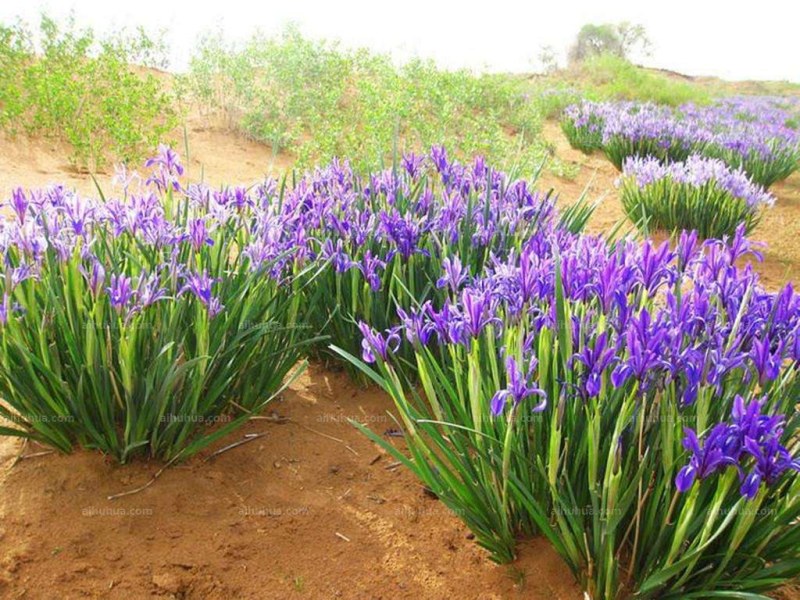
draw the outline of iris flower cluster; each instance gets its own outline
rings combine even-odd
[[[414,472],[469,524],[479,540],[500,562],[511,559],[518,531],[538,532],[548,537],[595,597],[614,598],[619,594],[622,556],[632,588],[644,597],[739,588],[765,560],[793,564],[794,519],[800,516],[797,489],[800,468],[795,407],[800,391],[800,298],[790,284],[774,294],[762,288],[751,266],[739,266],[743,257],[760,257],[741,225],[730,238],[701,241],[696,232],[684,232],[675,243],[616,241],[559,230],[537,232],[506,257],[493,257],[481,272],[464,281],[452,276],[453,265],[449,263],[441,279],[455,282],[446,301],[403,310],[399,325],[382,332],[362,323],[364,359],[394,399],[406,429]],[[715,577],[699,575],[718,566],[720,547],[739,553]],[[419,388],[406,383],[407,347],[419,373]],[[731,527],[730,518],[740,513],[752,516]],[[684,552],[694,560],[675,567]],[[748,511],[742,504],[754,502],[761,506]],[[738,490],[729,474],[739,474]],[[764,579],[762,590],[776,585]]]
[[[662,161],[683,161],[692,153],[721,160],[734,170],[741,169],[758,184],[767,187],[787,177],[797,169],[800,156],[800,129],[797,124],[800,105],[794,98],[756,97],[723,98],[708,106],[684,105],[674,109],[649,103],[611,102],[586,102],[570,107],[565,111],[562,126],[575,147],[582,149],[582,140],[594,136],[596,148],[603,148],[609,159],[621,170],[627,158],[653,156]]]
[[[430,299],[446,297],[447,290],[458,286],[480,270],[489,256],[505,256],[511,248],[537,231],[570,226],[555,212],[555,195],[536,191],[528,181],[514,179],[489,167],[481,157],[466,165],[452,160],[443,147],[434,147],[428,155],[408,154],[400,158],[396,167],[366,176],[357,175],[346,162],[337,162],[307,174],[278,199],[274,182],[257,189],[252,203],[255,220],[243,252],[257,269],[261,260],[272,260],[280,271],[292,271],[301,262],[325,265],[306,292],[320,301],[313,326],[337,345],[358,353],[359,319],[383,329],[396,323],[395,307],[408,308]]]
[[[682,492],[689,490],[697,479],[703,479],[728,467],[737,469],[741,482],[740,493],[750,500],[755,498],[763,484],[767,486],[776,484],[786,471],[800,472],[800,463],[782,443],[785,421],[784,416],[763,414],[768,397],[761,397],[746,403],[742,396],[736,395],[730,420],[716,425],[710,430],[701,443],[696,432],[688,427],[685,431],[684,446],[691,454],[689,463],[680,470],[676,478],[676,487]]]
[[[684,161],[664,163],[653,157],[629,157],[625,161],[619,183],[623,207],[631,219],[651,227],[671,231],[687,229],[695,229],[705,238],[731,236],[741,223],[749,233],[760,220],[762,209],[774,206],[775,198],[761,186],[755,183],[740,169],[734,170],[718,159],[692,155]]]
[[[673,250],[667,241],[661,244],[622,242],[610,246],[599,237],[571,234],[562,231],[537,233],[525,243],[521,251],[503,260],[495,258],[481,276],[462,286],[439,309],[430,304],[403,312],[400,326],[389,331],[393,339],[467,346],[488,330],[502,339],[504,329],[518,329],[526,364],[530,364],[540,330],[556,328],[558,319],[555,300],[557,275],[572,312],[570,324],[571,347],[577,349],[568,364],[578,375],[576,385],[566,393],[582,399],[597,397],[602,391],[635,382],[641,390],[673,388],[681,406],[693,405],[700,394],[723,392],[729,379],[765,388],[785,372],[794,372],[800,361],[800,298],[789,283],[777,295],[763,290],[751,268],[738,269],[736,260],[758,252],[740,227],[731,240],[699,242],[696,233],[684,233]],[[362,331],[369,331],[364,348],[371,348],[382,335],[362,323]],[[387,360],[387,343],[376,343],[382,357]]]

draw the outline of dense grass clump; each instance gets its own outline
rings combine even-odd
[[[731,97],[718,100],[706,107],[688,103],[676,109],[651,103],[595,103],[586,101],[569,107],[563,114],[561,126],[572,146],[583,151],[601,147],[610,161],[620,170],[627,159],[654,157],[663,162],[685,161],[691,153],[719,159],[735,170],[743,170],[755,183],[767,187],[787,177],[800,167],[800,131],[797,126],[800,103],[795,98],[765,97]]]
[[[214,36],[203,39],[192,60],[190,73],[184,82],[206,109],[225,115],[230,125],[252,138],[270,145],[276,153],[288,151],[297,156],[301,168],[339,156],[351,156],[358,169],[379,167],[389,163],[393,144],[420,151],[442,143],[463,158],[479,154],[505,165],[522,165],[530,170],[542,158],[544,149],[538,139],[542,118],[536,103],[530,100],[524,80],[503,75],[474,75],[466,71],[449,72],[436,68],[431,62],[416,60],[397,67],[389,57],[363,50],[351,51],[330,43],[310,41],[291,28],[275,40],[256,36],[241,47],[231,47]]]
[[[605,110],[608,105],[583,101],[579,104],[574,104],[566,108],[560,121],[561,127],[571,146],[587,154],[603,148],[603,136],[606,118]]]
[[[584,198],[562,214],[555,210],[555,194],[535,190],[535,179],[520,179],[494,168],[480,157],[467,164],[452,160],[443,147],[437,146],[427,155],[409,153],[400,158],[396,167],[359,176],[347,162],[337,161],[308,173],[283,192],[274,209],[282,225],[281,230],[259,229],[247,251],[253,255],[277,244],[282,251],[319,260],[319,273],[305,289],[309,304],[317,308],[306,313],[315,333],[328,340],[316,348],[324,353],[331,342],[354,354],[361,350],[360,322],[365,321],[383,329],[399,325],[398,310],[409,311],[427,302],[444,300],[452,288],[479,271],[490,261],[505,257],[538,230],[581,231],[593,209]]]
[[[257,208],[241,203],[242,191],[217,193],[198,185],[184,189],[178,178],[183,171],[175,155],[166,149],[152,162],[156,167],[143,190],[125,182],[121,198],[89,200],[59,187],[29,194],[17,189],[8,205],[15,217],[0,227],[4,267],[0,315],[0,415],[11,424],[0,426],[0,433],[28,438],[67,452],[76,446],[98,450],[123,462],[141,454],[168,460],[189,457],[256,414],[279,392],[288,373],[297,365],[312,337],[303,327],[304,309],[313,312],[313,307],[301,302],[303,272],[288,280],[279,255],[256,264],[242,252],[252,229],[270,222]]]
[[[156,76],[139,65],[163,65],[163,47],[140,30],[136,35],[119,34],[99,40],[91,30],[79,30],[70,22],[64,28],[44,16],[36,33],[23,23],[12,26],[0,25],[0,129],[11,135],[24,133],[66,142],[72,149],[70,160],[77,167],[102,168],[109,158],[124,161],[138,160],[160,142],[165,133],[173,129],[177,121],[173,100]]]
[[[684,161],[704,143],[705,137],[691,123],[674,119],[671,110],[661,105],[649,104],[629,105],[623,104],[606,108],[603,132],[603,149],[608,159],[620,171],[626,159],[653,157],[663,162]]]
[[[669,231],[696,230],[702,238],[720,238],[733,236],[739,226],[743,225],[746,232],[751,232],[759,222],[763,208],[772,206],[775,199],[760,186],[753,183],[743,171],[730,169],[722,161],[693,155],[686,161],[664,165],[654,158],[630,158],[626,160],[620,184],[621,203],[629,218],[647,230],[653,229]]]
[[[362,425],[358,427],[415,473],[472,531],[497,562],[513,561],[519,536],[545,535],[575,573],[592,599],[753,597],[800,576],[800,466],[796,404],[800,388],[800,299],[789,284],[777,294],[765,292],[751,268],[738,269],[737,262],[752,251],[741,226],[731,240],[698,243],[697,234],[683,234],[676,245],[609,241],[597,237],[541,232],[522,245],[521,250],[466,282],[440,306],[425,305],[403,318],[402,328],[381,332],[364,326],[364,359],[375,368],[349,357],[393,397],[405,432],[408,455]],[[419,381],[408,381],[397,345],[412,347]]]

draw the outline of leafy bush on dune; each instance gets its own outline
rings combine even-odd
[[[201,42],[192,60],[190,73],[184,83],[207,110],[224,113],[230,124],[252,138],[271,145],[275,152],[288,151],[296,155],[302,167],[338,156],[350,156],[359,170],[387,165],[395,142],[410,150],[423,150],[442,143],[464,158],[480,153],[501,164],[530,167],[541,160],[544,151],[537,139],[541,126],[541,113],[528,97],[524,80],[502,75],[474,75],[465,71],[450,72],[436,68],[431,62],[415,60],[398,67],[388,57],[363,50],[347,51],[332,43],[310,41],[291,28],[274,40],[257,35],[241,47],[228,46],[219,37],[209,36]]]
[[[63,28],[44,16],[38,32],[32,32],[23,22],[10,26],[0,25],[0,129],[11,135],[25,133],[66,142],[72,147],[71,161],[77,166],[102,168],[109,158],[125,161],[137,160],[156,146],[164,134],[176,126],[176,115],[172,100],[157,77],[143,69],[135,70],[134,64],[160,64],[162,52],[157,42],[140,31],[135,35],[118,34],[104,39],[97,39],[91,30],[78,30],[71,22]]]
[[[589,57],[581,66],[576,78],[583,82],[583,87],[597,98],[612,100],[647,102],[676,106],[689,102],[703,104],[710,101],[711,97],[705,89],[688,81],[675,80],[666,75],[639,67],[622,58],[607,54]]]

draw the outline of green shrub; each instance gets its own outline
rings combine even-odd
[[[710,101],[711,97],[705,89],[688,81],[677,80],[666,75],[653,72],[637,66],[624,59],[608,54],[588,58],[582,65],[580,73],[581,78],[586,78],[585,87],[593,91],[601,98],[624,100],[631,100],[676,106],[689,102],[704,104]]]
[[[78,30],[71,20],[64,28],[45,16],[36,35],[23,23],[0,27],[0,128],[10,134],[28,133],[67,142],[72,148],[71,162],[78,167],[102,168],[109,158],[125,161],[136,160],[152,150],[177,121],[172,99],[154,74],[132,65],[163,65],[163,47],[140,30],[134,35],[119,33],[104,39],[97,39],[91,30]]]
[[[495,162],[531,168],[541,160],[545,150],[538,140],[542,113],[526,93],[524,80],[503,75],[474,75],[465,71],[450,72],[438,69],[429,61],[413,60],[402,66],[395,65],[389,57],[364,50],[348,51],[332,43],[308,40],[291,27],[275,40],[256,35],[241,47],[228,46],[220,36],[205,36],[192,58],[190,72],[182,85],[199,99],[205,110],[225,114],[230,124],[252,138],[271,146],[275,153],[288,151],[295,155],[301,168],[342,155],[358,161],[354,166],[362,170],[389,163],[395,143],[409,150],[426,150],[434,144],[445,144],[461,158],[480,154]]]

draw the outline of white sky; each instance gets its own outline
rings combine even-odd
[[[306,35],[340,40],[345,46],[366,46],[402,58],[414,55],[434,59],[442,66],[505,71],[533,71],[541,47],[548,44],[563,52],[582,24],[627,21],[644,24],[654,45],[652,56],[639,62],[695,75],[714,75],[729,79],[768,79],[800,81],[800,3],[796,0],[672,0],[657,2],[650,0],[487,0],[483,2],[440,0],[401,0],[393,2],[354,0],[125,0],[0,0],[0,21],[7,22],[18,15],[35,22],[41,10],[58,17],[73,11],[79,24],[90,25],[100,32],[112,28],[141,25],[150,31],[167,28],[174,69],[184,68],[199,33],[220,28],[231,40],[244,39],[257,28],[268,33],[278,31],[288,22],[295,22]]]

